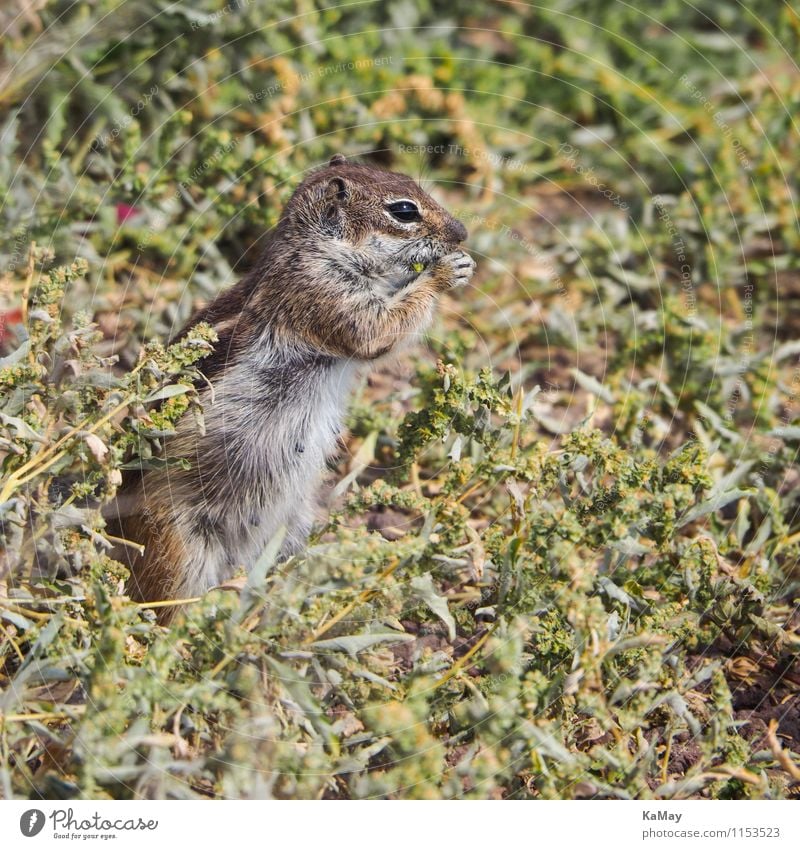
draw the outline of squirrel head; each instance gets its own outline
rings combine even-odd
[[[315,171],[302,182],[286,206],[282,220],[283,225],[295,230],[311,230],[321,254],[331,249],[340,253],[344,243],[352,248],[359,261],[381,272],[391,273],[394,267],[423,266],[450,252],[468,236],[466,228],[431,197],[411,177],[348,161],[342,154],[335,154],[326,166]]]

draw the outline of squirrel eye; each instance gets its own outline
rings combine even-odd
[[[421,216],[418,207],[413,202],[406,200],[402,200],[388,204],[387,209],[394,218],[401,222],[408,223],[421,220]]]

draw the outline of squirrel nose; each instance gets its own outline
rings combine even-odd
[[[468,232],[465,226],[459,221],[455,219],[451,219],[448,223],[446,230],[448,240],[459,243],[467,239],[468,236]]]

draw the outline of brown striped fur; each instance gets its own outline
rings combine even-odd
[[[466,230],[409,177],[349,162],[336,155],[328,166],[312,172],[292,195],[254,270],[192,317],[183,332],[202,320],[214,326],[220,339],[201,367],[212,386],[199,389],[205,412],[205,433],[200,434],[193,418],[186,415],[165,447],[166,456],[188,458],[192,468],[145,472],[123,486],[109,521],[118,535],[144,545],[143,555],[129,546],[117,552],[131,567],[130,595],[141,600],[173,599],[196,595],[230,577],[237,568],[248,568],[279,528],[285,529],[284,556],[301,550],[314,517],[316,490],[327,459],[335,454],[352,383],[362,366],[414,339],[429,322],[437,297],[449,288],[467,283],[475,267],[472,259],[457,247],[467,236]],[[386,205],[402,199],[414,202],[423,219],[413,223],[397,222]]]

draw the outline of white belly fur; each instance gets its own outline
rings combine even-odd
[[[311,370],[302,378],[302,388],[279,399],[277,408],[263,400],[256,377],[258,364],[244,361],[230,368],[215,386],[213,402],[208,391],[203,396],[206,436],[198,436],[193,429],[179,436],[175,447],[193,463],[192,471],[168,474],[170,506],[187,553],[181,592],[187,595],[199,594],[231,577],[238,568],[249,569],[278,530],[285,525],[287,534],[283,550],[288,553],[301,548],[314,518],[317,489],[328,458],[335,454],[350,394],[360,363],[342,360],[323,370]],[[197,468],[195,456],[202,455],[206,468]],[[195,453],[196,440],[204,443],[203,450]],[[205,535],[200,525],[206,524],[210,531]]]

